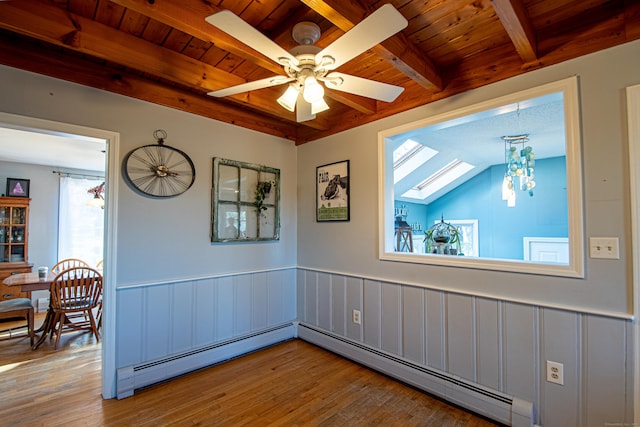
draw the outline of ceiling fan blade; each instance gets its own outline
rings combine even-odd
[[[208,95],[216,97],[223,97],[236,94],[283,84],[293,81],[294,78],[283,76],[275,76],[271,77],[246,83],[214,91],[208,92]]]
[[[401,13],[390,4],[385,4],[354,27],[317,54],[315,58],[317,64],[321,64],[324,57],[330,57],[336,61],[323,67],[330,70],[335,69],[405,28],[408,24],[408,22]]]
[[[229,10],[224,10],[204,18],[207,22],[225,32],[240,41],[246,45],[263,54],[277,63],[283,64],[282,58],[284,58],[294,65],[298,64],[297,59],[273,41]]]
[[[323,79],[326,87],[328,88],[350,93],[370,98],[387,102],[392,102],[401,94],[404,89],[403,87],[388,84],[337,72],[332,72]]]

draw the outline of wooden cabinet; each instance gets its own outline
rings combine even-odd
[[[1,281],[12,274],[26,272],[31,272],[32,265],[28,263],[28,233],[29,207],[30,199],[26,198],[4,197],[0,197],[0,300],[10,299],[20,297],[28,297],[27,293],[20,293],[18,289],[3,285]]]

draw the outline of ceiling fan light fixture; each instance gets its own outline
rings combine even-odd
[[[400,12],[391,4],[385,4],[326,46],[322,48],[314,44],[321,37],[321,28],[316,23],[304,21],[295,25],[292,31],[292,37],[299,44],[287,51],[231,11],[223,10],[205,18],[207,22],[284,67],[285,76],[277,76],[244,83],[208,93],[217,97],[224,97],[287,83],[294,82],[277,101],[287,111],[295,112],[297,123],[315,119],[315,113],[330,109],[323,98],[325,87],[391,103],[405,88],[332,71],[407,27],[408,22]]]
[[[311,110],[313,105],[305,101],[303,97],[298,97],[296,105],[296,119],[298,123],[302,122],[312,120],[316,118],[315,114],[313,114]]]
[[[312,104],[319,101],[323,99],[324,93],[324,88],[320,84],[314,76],[310,76],[305,79],[304,83],[303,96],[306,101]]]
[[[289,111],[294,112],[296,104],[296,101],[298,97],[299,93],[298,89],[292,85],[289,85],[283,95],[276,100],[281,106]]]
[[[322,98],[318,101],[314,101],[316,102],[311,103],[311,113],[315,115],[315,114],[328,110],[329,108],[328,104]]]

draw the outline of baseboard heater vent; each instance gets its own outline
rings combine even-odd
[[[286,323],[257,332],[237,337],[199,348],[141,364],[124,367],[117,370],[116,395],[119,400],[133,395],[135,390],[163,381],[173,378],[186,373],[222,362],[230,359],[295,337],[296,329],[293,323]]]
[[[522,399],[504,394],[441,371],[416,364],[412,362],[355,341],[350,340],[306,324],[299,323],[297,332],[299,338],[312,343],[346,357],[448,401],[507,425],[518,427],[530,427],[534,426],[533,404]]]

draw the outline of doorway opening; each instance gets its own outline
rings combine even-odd
[[[81,155],[73,151],[97,143],[103,144],[102,162],[104,173],[105,189],[104,193],[103,252],[103,325],[101,333],[102,353],[102,394],[104,398],[115,397],[115,277],[116,266],[115,247],[117,200],[118,171],[117,165],[119,142],[119,134],[115,132],[5,113],[0,113],[0,129],[4,130],[24,132],[35,135],[43,135],[67,141],[67,144],[51,151],[52,145],[46,145],[26,151],[23,145],[14,141],[7,143],[0,138],[0,161],[17,162],[15,147],[20,147],[22,154],[32,155],[36,164],[49,166],[49,176],[52,168],[60,167],[61,159]],[[32,181],[31,192],[32,204],[37,194],[40,199],[39,203],[43,203],[55,196],[45,192],[37,193]],[[47,152],[55,159],[46,162],[40,157]],[[39,230],[31,228],[30,233],[35,234]],[[53,253],[57,254],[57,238]],[[92,168],[86,167],[80,171],[90,171]],[[53,227],[57,228],[57,217],[55,219]],[[48,217],[54,216],[50,210]],[[52,144],[51,139],[47,144]]]

